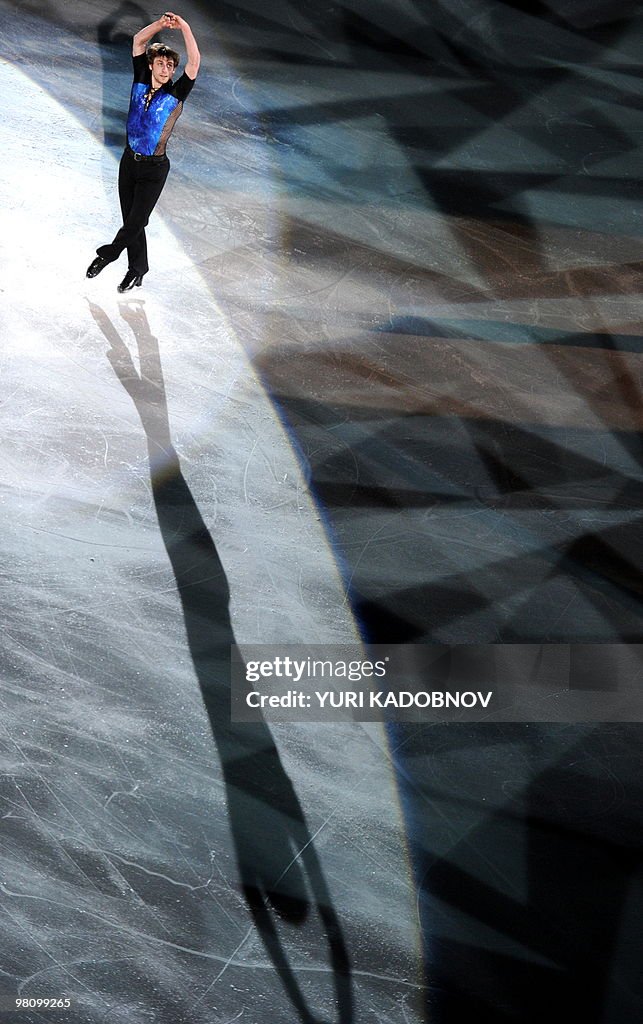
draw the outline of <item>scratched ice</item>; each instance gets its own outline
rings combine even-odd
[[[639,915],[623,908],[635,760],[631,733],[507,729],[491,738],[440,729],[384,736],[377,728],[292,726],[234,734],[220,714],[220,656],[225,643],[353,642],[360,627],[381,639],[457,642],[604,642],[640,636],[639,501],[640,320],[633,267],[641,256],[633,204],[638,141],[629,84],[636,59],[624,20],[603,27],[601,5],[566,4],[552,19],[494,4],[418,5],[272,5],[182,5],[202,44],[204,67],[169,149],[173,172],[148,232],[153,267],[142,291],[118,301],[124,260],[89,283],[83,275],[95,249],[118,227],[115,183],[129,86],[129,35],[149,16],[136,4],[0,2],[3,30],[2,111],[0,331],[0,584],[3,596],[0,695],[0,1020],[14,998],[73,997],[64,1024],[224,1024],[410,1024],[462,1017],[460,997],[498,1020],[498,991],[513,1018],[532,1024],[514,977],[527,977],[530,1003],[547,1020],[582,958],[589,962],[586,1021],[600,1005],[605,1024],[637,1019],[624,1004],[632,979],[602,975],[627,947]],[[601,912],[588,916],[593,870],[609,883]],[[39,1024],[52,1016],[26,1009],[16,1020]]]
[[[2,88],[21,97],[6,126],[8,144],[0,180],[12,257],[3,270],[2,533],[3,632],[0,746],[2,1013],[12,998],[72,996],[74,1008],[63,1019],[89,1021],[292,1021],[293,1002],[320,1019],[333,1019],[354,999],[356,1019],[368,1019],[370,1005],[392,1006],[419,994],[411,890],[388,759],[382,737],[356,729],[317,737],[309,730],[277,732],[268,753],[275,787],[294,785],[307,825],[293,827],[288,807],[261,807],[253,858],[274,861],[290,878],[314,851],[325,887],[321,910],[312,905],[308,920],[276,925],[288,969],[278,969],[260,935],[239,881],[239,844],[254,837],[230,837],[229,811],[237,790],[226,782],[201,697],[173,569],[161,535],[140,413],[110,360],[135,355],[131,374],[139,370],[140,326],[160,356],[171,435],[193,506],[216,543],[230,585],[232,624],[238,641],[355,641],[357,636],[338,571],[295,454],[238,340],[232,320],[207,287],[190,257],[159,216],[150,229],[150,246],[170,254],[139,302],[119,306],[112,273],[88,285],[83,270],[102,234],[113,229],[116,164],[96,138],[31,75],[2,64]],[[373,789],[383,795],[377,849],[370,849]],[[340,945],[351,973],[351,995],[336,994]],[[22,144],[25,121],[32,140],[47,139],[49,173],[43,177],[39,148]],[[377,957],[359,938],[373,927],[379,935]],[[329,908],[341,907],[334,933],[328,922]],[[365,885],[348,868],[357,858]]]

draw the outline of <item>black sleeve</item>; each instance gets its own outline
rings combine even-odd
[[[150,72],[147,57],[145,53],[132,57],[133,65],[133,76],[135,82],[147,83]]]
[[[190,79],[184,72],[174,85],[173,83],[171,93],[180,101],[184,101],[188,96],[191,91],[194,84],[194,80]]]

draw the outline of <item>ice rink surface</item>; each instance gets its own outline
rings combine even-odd
[[[640,726],[507,726],[235,725],[229,722],[226,660],[231,644],[490,643],[641,642],[641,404],[639,23],[633,9],[614,13],[607,4],[396,3],[184,5],[202,52],[202,69],[168,148],[172,171],[147,233],[152,267],[140,291],[117,294],[125,260],[89,282],[84,269],[119,226],[116,180],[129,94],[131,34],[160,14],[129,2],[109,10],[95,2],[0,3],[1,146],[0,573],[3,595],[0,695],[0,1021],[192,1024],[397,1024],[582,1020],[584,1024],[624,1024],[637,1019],[641,815]],[[14,1011],[16,998],[68,997],[70,1009]]]

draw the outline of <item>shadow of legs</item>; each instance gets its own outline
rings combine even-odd
[[[229,614],[229,586],[219,554],[181,471],[179,459],[171,443],[168,411],[158,343],[150,331],[142,301],[120,304],[121,315],[135,333],[141,371],[136,370],[131,353],[101,307],[90,303],[91,315],[111,346],[107,354],[115,373],[137,409],[147,438],[152,491],[161,533],[175,577],[183,612],[190,652],[221,763],[234,846],[244,896],[265,947],[302,1024],[312,1024],[319,1019],[309,1009],[275,924],[274,913],[291,924],[300,924],[316,910],[329,950],[339,1024],[351,1024],[353,1011],[349,956],[342,932],[298,797],[282,763],[266,722],[234,723],[230,717],[230,660],[235,640]]]

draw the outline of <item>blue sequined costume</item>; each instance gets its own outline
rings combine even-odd
[[[194,83],[185,73],[174,83],[170,81],[153,94],[148,106],[147,99],[151,86],[151,75],[146,54],[133,57],[134,73],[127,124],[127,137],[130,148],[135,152],[148,156],[164,155],[167,141],[182,110],[184,101],[189,94]]]

